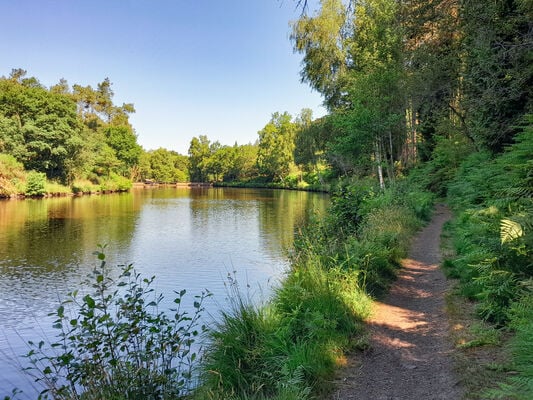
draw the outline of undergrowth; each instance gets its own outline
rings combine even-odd
[[[522,128],[522,132],[515,137],[515,143],[507,148],[502,154],[496,155],[481,151],[473,153],[465,159],[457,169],[456,175],[447,186],[448,200],[457,215],[451,227],[456,256],[446,261],[445,265],[449,275],[459,280],[459,293],[475,302],[478,316],[483,320],[493,324],[503,332],[513,333],[509,346],[513,358],[507,368],[515,372],[509,379],[503,378],[499,389],[486,393],[484,397],[512,399],[533,399],[533,346],[530,338],[533,337],[533,298],[532,294],[533,264],[533,141],[533,117],[529,116]]]

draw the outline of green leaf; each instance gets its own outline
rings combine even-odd
[[[95,308],[95,301],[90,295],[86,295],[84,298],[84,300],[88,307],[91,309]]]

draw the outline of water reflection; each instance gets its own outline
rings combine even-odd
[[[18,355],[25,353],[25,340],[53,337],[51,319],[46,315],[55,309],[60,298],[75,288],[95,264],[93,253],[98,243],[109,243],[106,251],[110,264],[133,263],[144,276],[156,276],[156,288],[171,301],[173,290],[187,289],[192,296],[206,288],[213,292],[209,312],[213,314],[225,304],[224,276],[234,271],[241,284],[249,284],[252,292],[261,293],[282,274],[286,263],[283,250],[291,245],[295,227],[305,219],[311,209],[323,210],[328,202],[325,196],[311,193],[241,189],[184,189],[168,188],[135,191],[130,194],[0,202],[0,351]],[[0,354],[0,398],[15,384],[31,393],[28,383]]]

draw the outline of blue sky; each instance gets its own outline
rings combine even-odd
[[[311,108],[317,118],[325,113],[320,95],[301,82],[299,76],[301,56],[292,52],[289,22],[298,18],[300,11],[296,9],[296,0],[0,0],[0,75],[8,76],[12,68],[23,68],[47,87],[65,78],[71,86],[75,83],[94,86],[107,77],[111,80],[115,103],[133,102],[137,110],[131,119],[141,145],[147,149],[162,147],[186,153],[192,137],[202,134],[226,144],[254,142],[274,111],[287,111],[295,116],[303,108]]]

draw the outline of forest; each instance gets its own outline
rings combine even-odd
[[[253,144],[226,146],[202,136],[192,138],[187,157],[165,149],[146,151],[139,146],[127,116],[134,112],[133,104],[113,105],[111,83],[106,79],[95,88],[60,83],[47,89],[19,68],[0,80],[0,194],[33,193],[31,181],[42,179],[85,192],[90,185],[121,188],[136,180],[153,179],[160,182],[207,181],[235,184],[269,184],[297,188],[325,188],[332,194],[331,216],[297,239],[292,274],[266,310],[238,303],[235,315],[229,315],[211,338],[220,346],[208,353],[206,370],[219,372],[205,381],[203,398],[313,398],[322,392],[335,363],[331,353],[350,348],[347,338],[359,333],[366,295],[385,291],[405,250],[405,237],[428,218],[433,200],[446,201],[456,215],[447,228],[454,251],[443,264],[449,277],[458,280],[457,292],[474,305],[477,318],[488,325],[471,347],[483,347],[489,335],[500,346],[509,346],[510,362],[485,367],[500,373],[472,390],[472,398],[503,398],[524,399],[533,397],[533,197],[533,119],[531,97],[533,70],[533,2],[529,0],[321,0],[319,9],[311,14],[305,1],[297,3],[304,8],[301,17],[290,25],[294,50],[303,56],[301,79],[322,94],[329,114],[316,120],[307,109],[294,117],[285,112],[274,112]],[[250,333],[240,343],[237,330]]]

